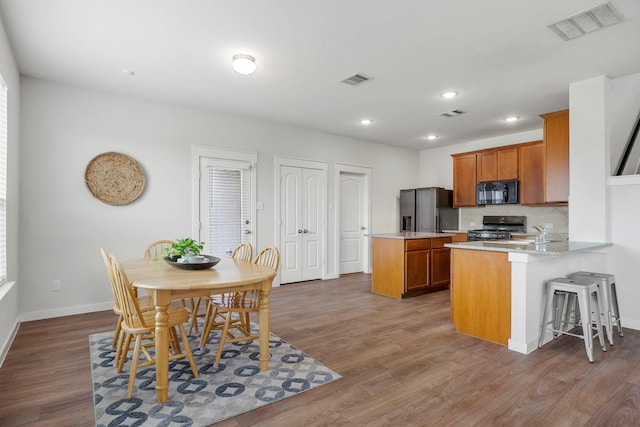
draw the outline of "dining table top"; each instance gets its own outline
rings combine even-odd
[[[267,280],[271,281],[277,273],[272,269],[245,261],[239,261],[229,257],[223,257],[219,263],[209,269],[197,270],[183,270],[170,265],[161,258],[143,258],[127,260],[122,263],[130,282],[136,287],[152,290],[180,290],[184,291],[195,290],[211,290],[212,286],[223,290]]]

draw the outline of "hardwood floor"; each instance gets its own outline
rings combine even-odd
[[[501,346],[456,333],[449,317],[449,291],[400,300],[370,294],[370,275],[350,274],[339,279],[286,285],[274,289],[272,295],[272,331],[342,375],[343,379],[216,424],[223,427],[255,426],[442,426],[494,425],[515,426],[640,426],[640,331],[626,329],[624,338],[615,337],[615,346],[603,353],[595,346],[594,353],[595,363],[588,363],[582,340],[565,336],[528,355],[512,352]],[[114,329],[115,315],[107,311],[96,313],[23,323],[0,371],[0,426],[93,426],[93,410],[87,334]]]

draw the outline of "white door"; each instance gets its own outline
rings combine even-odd
[[[281,238],[281,283],[288,283],[322,278],[322,230],[323,226],[321,205],[324,186],[324,176],[322,170],[288,166],[281,166],[280,174],[281,180],[280,186]]]
[[[364,177],[362,175],[342,172],[340,175],[340,274],[345,274],[364,271],[364,253],[365,245],[363,233],[366,228],[365,219]]]

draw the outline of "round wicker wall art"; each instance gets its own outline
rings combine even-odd
[[[90,191],[96,198],[105,203],[112,205],[122,205],[127,204],[137,199],[143,191],[145,183],[144,171],[138,162],[134,159],[124,154],[115,152],[107,152],[98,155],[92,159],[86,167],[85,176],[85,181]]]

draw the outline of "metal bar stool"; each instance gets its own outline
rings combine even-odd
[[[614,346],[613,335],[613,325],[616,324],[620,337],[624,336],[620,319],[619,309],[615,281],[615,276],[611,274],[582,271],[579,271],[568,276],[580,280],[595,280],[599,282],[603,300],[602,307],[604,308],[602,317],[610,345]]]
[[[602,351],[606,353],[606,347],[603,339],[601,319],[599,315],[592,316],[592,311],[597,314],[601,312],[602,300],[599,283],[595,280],[581,280],[566,278],[556,278],[547,282],[547,291],[542,320],[541,330],[538,348],[542,347],[544,343],[548,325],[550,324],[554,339],[559,335],[567,335],[583,338],[589,362],[593,362],[593,339],[598,336]],[[558,313],[559,310],[566,311],[566,300],[573,295],[576,296],[582,325],[582,335],[571,333],[567,323],[569,317]],[[563,299],[562,310],[556,300],[559,296]],[[595,329],[592,327],[595,321]]]

